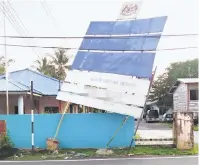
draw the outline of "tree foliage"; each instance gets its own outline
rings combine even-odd
[[[6,63],[5,58],[6,57],[2,56],[0,58],[0,74],[4,74],[6,70]],[[11,63],[15,62],[13,59],[8,59],[7,64],[8,62],[8,67]]]
[[[40,72],[48,76],[50,76],[57,79],[64,80],[66,76],[66,72],[70,67],[70,65],[68,65],[69,59],[69,57],[65,49],[59,49],[55,50],[54,54],[50,55],[47,56],[47,57],[39,58],[39,59],[35,61],[36,65],[36,69]],[[49,57],[50,58],[46,58],[48,57]]]
[[[167,69],[166,67],[166,72],[160,75],[159,75],[157,80],[153,82],[151,92],[150,90],[149,99],[151,101],[158,101],[159,106],[160,105],[167,106],[172,106],[172,95],[170,95],[168,94],[169,90],[178,78],[197,78],[198,76],[198,59],[193,59],[195,60],[189,60],[184,62],[180,62],[172,63]]]

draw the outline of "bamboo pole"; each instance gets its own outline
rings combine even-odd
[[[54,138],[55,140],[57,136],[59,132],[59,130],[61,125],[65,114],[69,107],[70,103],[71,102],[67,102],[67,105],[66,105],[63,113],[57,127],[56,132],[54,136]]]
[[[114,134],[109,141],[106,146],[107,150],[110,144],[116,136],[123,126],[128,119],[129,117],[128,115],[122,122],[118,129],[116,130]]]

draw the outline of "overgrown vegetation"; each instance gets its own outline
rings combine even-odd
[[[9,149],[14,147],[14,145],[10,138],[8,134],[6,134],[2,133],[1,135],[0,133],[0,149]]]
[[[69,159],[91,158],[102,158],[108,157],[104,155],[97,155],[96,153],[97,149],[63,149],[56,152],[51,152],[44,150],[37,150],[33,155],[30,150],[19,150],[13,155],[15,156],[8,157],[7,160],[42,160]],[[197,155],[198,153],[198,145],[195,145],[193,149],[189,150],[181,150],[174,148],[170,146],[140,146],[132,147],[129,154],[132,156],[157,155],[166,156],[170,155],[174,156],[181,155]],[[126,157],[128,152],[127,148],[123,149],[113,149],[113,154],[108,156],[109,157]]]
[[[0,159],[4,159],[10,156],[11,156],[15,155],[13,154],[18,150],[14,148],[14,145],[12,141],[9,136],[9,134],[7,134],[1,133],[0,136]]]

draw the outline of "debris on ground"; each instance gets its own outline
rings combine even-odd
[[[78,153],[73,156],[75,157],[80,157],[81,158],[88,157],[88,155],[83,153]]]
[[[96,152],[96,154],[101,155],[111,155],[115,153],[111,150],[105,149],[98,149]]]

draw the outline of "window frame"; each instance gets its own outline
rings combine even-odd
[[[199,100],[198,97],[198,92],[199,90],[197,89],[190,89],[189,92],[189,101],[198,101]],[[194,92],[192,91],[196,91],[196,99],[191,99],[191,91]]]

